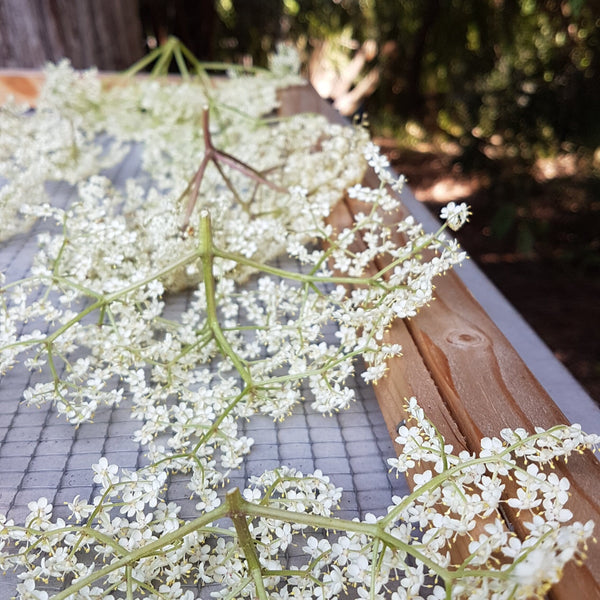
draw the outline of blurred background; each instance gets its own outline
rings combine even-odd
[[[172,35],[179,37],[199,58],[262,66],[281,41],[294,46],[301,55],[304,75],[344,116],[367,115],[371,132],[399,172],[405,173],[416,196],[436,212],[446,201],[465,201],[473,205],[473,219],[459,236],[465,248],[598,403],[600,393],[600,0],[0,0],[0,68],[35,68],[67,56],[76,68],[124,69]]]

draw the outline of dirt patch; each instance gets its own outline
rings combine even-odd
[[[598,180],[578,169],[568,159],[546,160],[535,169],[524,174],[506,165],[492,173],[482,170],[465,173],[452,155],[431,149],[403,150],[384,140],[378,140],[396,171],[404,174],[415,196],[436,213],[448,201],[467,201],[473,208],[472,221],[459,232],[459,241],[490,279],[531,325],[561,362],[568,368],[596,402],[600,405],[600,186]]]

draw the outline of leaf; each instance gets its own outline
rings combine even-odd
[[[498,239],[504,239],[509,232],[513,229],[515,222],[517,211],[517,206],[511,202],[509,203],[505,203],[500,206],[492,218],[491,225],[492,235]]]
[[[528,255],[533,253],[535,242],[535,236],[530,225],[526,222],[520,222],[517,231],[516,250],[520,253]]]

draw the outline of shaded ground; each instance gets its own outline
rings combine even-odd
[[[460,242],[491,280],[532,326],[553,352],[567,367],[595,400],[600,404],[600,182],[567,158],[540,163],[532,174],[515,172],[508,164],[492,174],[479,170],[466,175],[449,154],[427,148],[416,150],[399,149],[393,144],[384,140],[376,140],[388,154],[395,169],[406,176],[415,196],[437,213],[442,205],[451,200],[468,202],[473,208],[472,221],[458,233]]]

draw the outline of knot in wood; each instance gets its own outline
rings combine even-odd
[[[471,329],[469,330],[451,330],[446,337],[446,339],[451,345],[473,348],[471,347],[481,346],[487,344],[487,338],[476,330]]]

